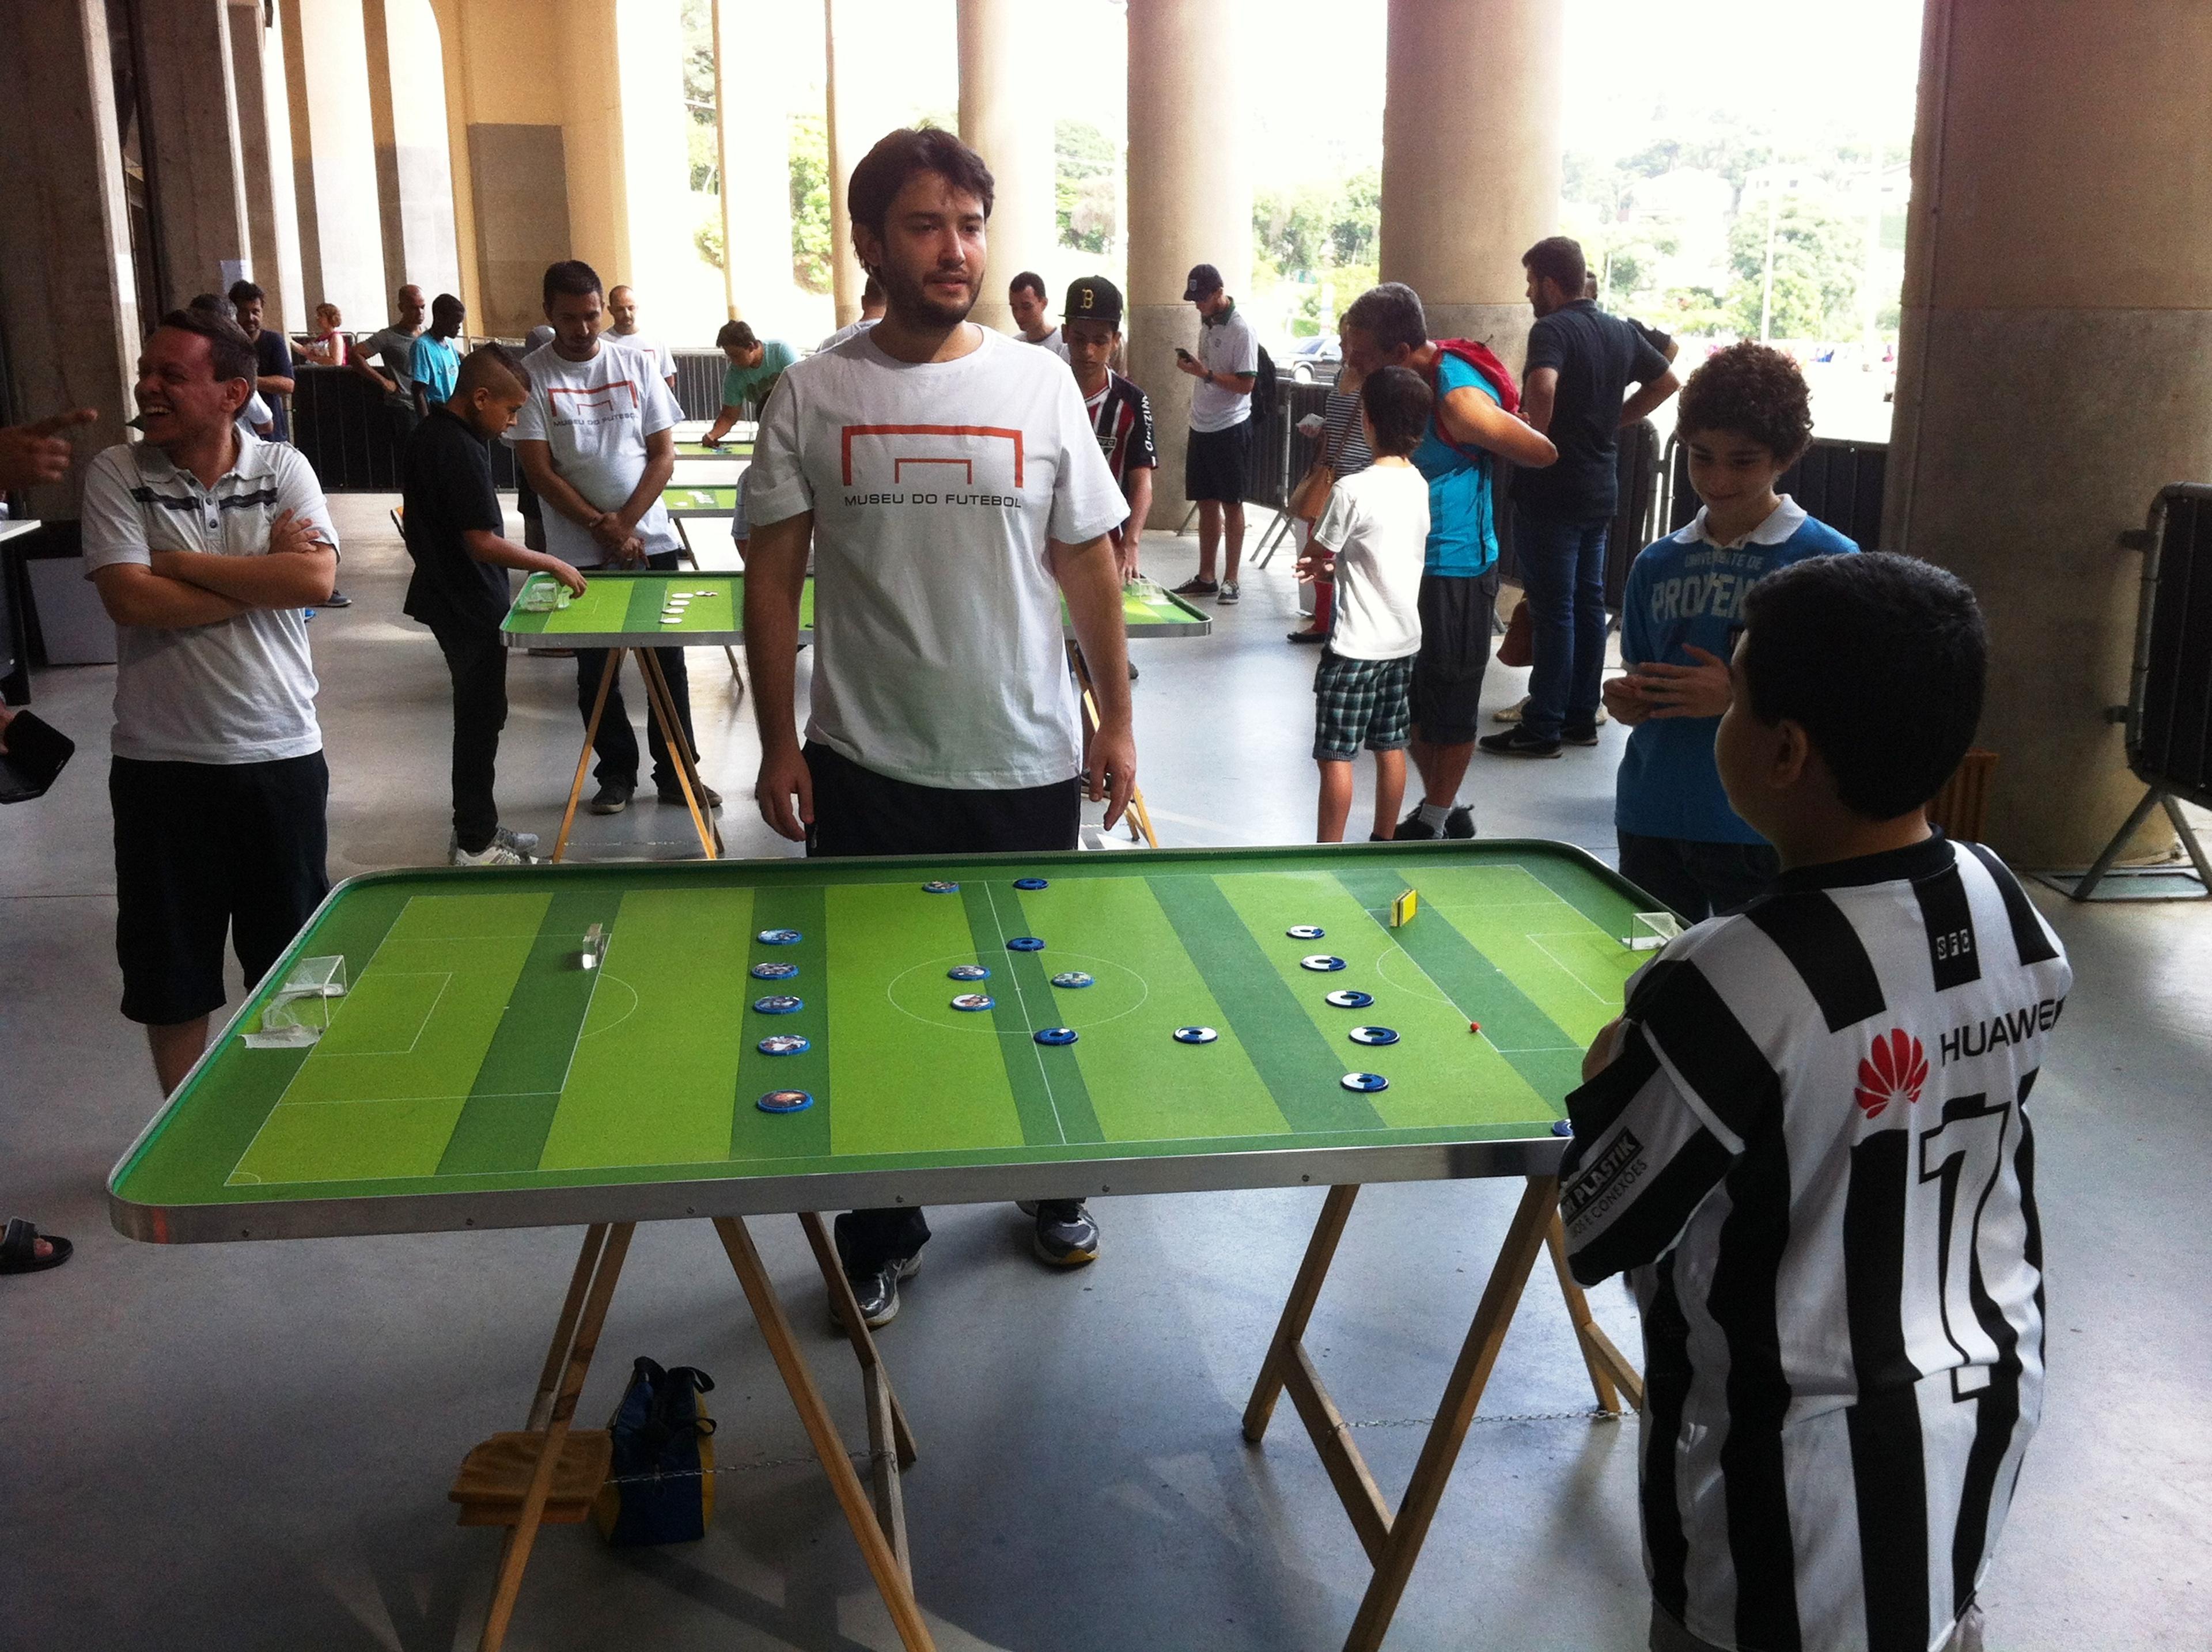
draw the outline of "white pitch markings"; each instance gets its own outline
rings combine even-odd
[[[987,882],[984,887],[1000,940],[1001,957],[1006,963],[1010,975],[1014,983],[1026,1030],[1031,1036],[1032,1048],[1054,1117],[1055,1126],[1064,1145],[1067,1139],[1050,1083],[1042,1047],[1034,1042],[1035,1025],[1028,1010],[1018,977],[1018,959],[1006,947],[1007,937],[995,904],[995,894]]]

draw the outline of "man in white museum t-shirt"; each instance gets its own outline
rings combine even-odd
[[[682,413],[645,355],[605,343],[599,335],[605,305],[599,276],[587,264],[568,259],[549,266],[544,280],[544,313],[555,336],[525,358],[532,386],[507,437],[541,503],[546,552],[581,568],[647,567],[666,573],[677,569],[680,543],[660,499],[674,467],[674,430]],[[599,788],[589,805],[593,813],[614,814],[628,807],[637,787],[639,755],[618,683],[611,684],[594,744]],[[667,748],[658,720],[647,717],[647,739],[659,801],[684,804],[676,757]],[[675,647],[654,650],[684,732],[695,752],[684,651]],[[611,655],[605,650],[579,649],[576,653],[579,709],[587,724]],[[719,806],[720,796],[709,788],[703,801]]]
[[[1068,850],[1077,847],[1081,796],[1107,799],[1109,826],[1128,800],[1135,769],[1119,577],[1109,535],[1127,513],[1064,361],[966,319],[981,288],[994,182],[982,161],[947,131],[925,128],[890,132],[854,168],[848,193],[855,254],[886,289],[887,313],[876,326],[787,369],[763,412],[748,496],[751,531],[744,616],[763,750],[757,799],[769,825],[820,855]],[[839,1253],[863,1318],[879,1326],[897,1312],[899,1281],[913,1272],[929,1228],[917,1208],[842,1214],[836,1224]],[[1098,1229],[1079,1200],[1036,1205],[1035,1253],[1054,1266],[1077,1266],[1096,1257]],[[798,622],[810,542],[816,564],[811,713],[802,745],[794,715]],[[1085,754],[1062,638],[1062,598],[1098,695],[1099,726]]]

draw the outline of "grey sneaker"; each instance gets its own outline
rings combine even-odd
[[[610,782],[601,786],[586,807],[594,815],[608,816],[621,813],[629,806],[635,787]]]
[[[848,1273],[847,1277],[864,1322],[872,1330],[888,1324],[900,1311],[899,1285],[902,1279],[913,1277],[921,1266],[919,1254],[910,1258],[890,1260],[876,1268],[858,1275]],[[844,1329],[838,1303],[833,1297],[830,1303],[830,1319],[834,1328]]]
[[[511,830],[502,826],[495,829],[495,842],[503,843],[520,854],[533,856],[540,847],[539,836],[533,833]]]
[[[535,864],[533,858],[495,839],[482,851],[473,854],[455,846],[449,851],[448,860],[450,865],[456,867],[516,866]]]
[[[1242,597],[1238,581],[1226,580],[1220,584],[1216,598],[1218,604],[1226,605],[1237,603]]]

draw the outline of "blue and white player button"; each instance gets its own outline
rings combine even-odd
[[[1035,952],[1043,951],[1046,944],[1042,938],[1032,936],[1019,936],[1010,938],[1006,944],[1009,950],[1023,952]]]
[[[1285,932],[1288,938],[1306,941],[1317,940],[1324,937],[1325,930],[1320,926],[1302,925],[1291,926]]]
[[[1383,1075],[1370,1072],[1352,1072],[1345,1075],[1340,1081],[1343,1087],[1349,1090],[1363,1093],[1378,1092],[1388,1088],[1389,1081]]]
[[[1333,972],[1343,970],[1346,966],[1345,960],[1334,955],[1308,955],[1300,960],[1302,967],[1307,970],[1319,972]]]
[[[1348,1036],[1353,1042],[1369,1046],[1387,1046],[1399,1042],[1400,1035],[1395,1029],[1382,1026],[1364,1025],[1352,1029]]]
[[[1039,1044],[1055,1047],[1071,1045],[1078,1040],[1078,1035],[1074,1029],[1065,1027],[1053,1027],[1041,1029],[1035,1034],[1035,1041]]]
[[[1064,971],[1050,976],[1050,983],[1058,988],[1076,989],[1088,987],[1093,985],[1095,978],[1088,973],[1080,971]]]
[[[813,1098],[810,1093],[801,1090],[783,1090],[769,1092],[762,1096],[756,1103],[758,1109],[769,1114],[787,1114],[803,1110],[813,1105]]]
[[[1012,886],[1018,890],[1026,891],[1042,890],[1048,887],[1048,879],[1034,877],[1026,877],[1015,879]]]
[[[788,945],[799,944],[803,938],[801,932],[792,929],[777,928],[763,930],[758,932],[757,938],[762,944],[775,945]]]
[[[1374,1001],[1372,995],[1357,989],[1340,989],[1326,994],[1324,1001],[1332,1007],[1352,1009],[1361,1009],[1371,1006]]]
[[[994,1007],[994,1000],[990,995],[978,993],[959,994],[950,999],[950,1006],[957,1011],[973,1012],[986,1011]]]
[[[988,979],[992,972],[988,967],[971,963],[953,966],[947,972],[948,978],[957,981],[971,981]]]
[[[960,886],[957,882],[939,880],[927,881],[922,886],[923,891],[933,894],[946,894],[957,892]]]
[[[1217,1030],[1211,1027],[1193,1025],[1176,1029],[1172,1036],[1176,1041],[1188,1044],[1206,1044],[1217,1041],[1219,1036]]]
[[[757,1048],[762,1054],[771,1056],[786,1056],[804,1053],[811,1048],[810,1041],[805,1036],[796,1035],[775,1035],[760,1040]]]
[[[785,981],[797,977],[800,972],[800,967],[795,963],[772,962],[758,963],[751,967],[750,973],[754,978],[764,981]]]
[[[804,1008],[803,1000],[796,996],[779,994],[763,997],[755,1000],[752,1006],[756,1011],[765,1014],[780,1015],[794,1013]]]

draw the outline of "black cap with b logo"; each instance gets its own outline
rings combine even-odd
[[[1118,331],[1123,313],[1123,299],[1118,288],[1109,281],[1100,276],[1076,279],[1070,286],[1062,313],[1063,321],[1086,320],[1103,321]]]

